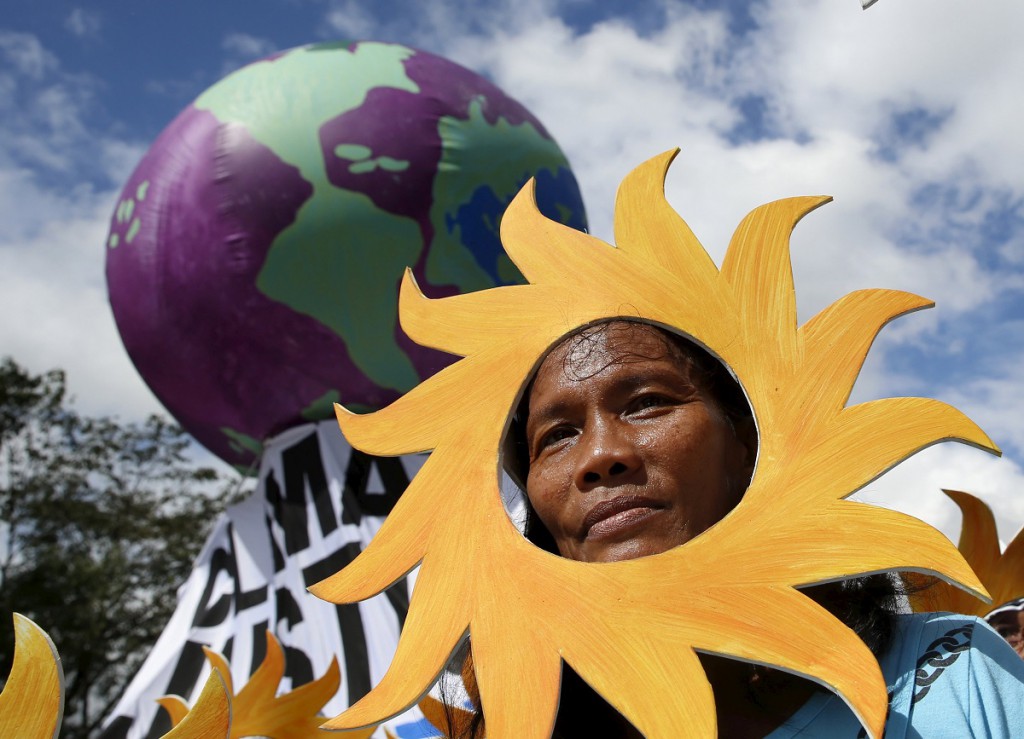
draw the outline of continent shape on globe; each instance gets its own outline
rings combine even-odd
[[[455,359],[411,343],[397,324],[397,288],[408,265],[427,294],[437,297],[522,281],[500,246],[497,230],[502,210],[529,177],[537,178],[539,206],[548,216],[584,229],[583,203],[566,158],[537,119],[487,80],[441,57],[394,44],[357,42],[305,46],[250,64],[208,89],[167,127],[130,177],[112,218],[107,253],[107,276],[111,303],[125,346],[143,377],[172,414],[205,446],[242,469],[252,464],[266,438],[300,422],[329,417],[333,401],[363,410],[381,407]]]

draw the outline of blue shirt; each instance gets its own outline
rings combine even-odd
[[[1024,661],[981,619],[957,614],[924,613],[899,616],[897,633],[889,650],[880,662],[889,692],[889,714],[885,729],[884,739],[963,739],[967,738],[1010,739],[1024,737]],[[798,737],[802,739],[855,739],[868,736],[845,703],[836,695],[820,693],[813,697],[783,725],[768,735],[767,739]]]

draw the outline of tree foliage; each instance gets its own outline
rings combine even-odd
[[[9,673],[13,651],[12,610],[28,615],[50,634],[62,657],[67,685],[63,737],[90,736],[111,708],[165,626],[175,606],[177,587],[186,580],[197,552],[233,486],[210,468],[197,465],[188,458],[189,439],[180,428],[155,415],[140,423],[123,423],[108,417],[89,418],[74,411],[67,400],[64,374],[57,369],[35,377],[10,359],[0,361],[0,680]]]

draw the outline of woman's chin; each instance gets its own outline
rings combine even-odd
[[[585,543],[580,557],[574,557],[582,561],[593,562],[613,562],[630,560],[662,553],[685,542],[676,537],[655,537],[645,536],[616,541]]]

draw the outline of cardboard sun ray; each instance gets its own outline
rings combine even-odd
[[[995,520],[990,507],[972,494],[953,490],[943,490],[960,508],[963,518],[958,548],[991,595],[991,604],[943,582],[933,583],[911,595],[911,603],[916,611],[948,611],[980,616],[984,616],[996,606],[1024,596],[1024,527],[1020,530],[1005,550],[1001,552]],[[920,578],[911,578],[911,584],[916,585]]]
[[[14,613],[15,650],[12,668],[0,697],[0,736],[27,739],[53,739],[58,735],[64,707],[64,674],[58,654],[49,636],[32,621],[21,614]]]
[[[162,739],[231,739],[232,710],[230,691],[222,676],[218,670],[212,670],[205,683],[196,704],[182,716],[180,720]]]
[[[327,672],[319,678],[282,695],[277,696],[277,688],[284,674],[285,662],[283,649],[272,632],[266,631],[267,651],[263,661],[239,692],[235,695],[228,662],[221,654],[204,647],[204,652],[214,672],[219,674],[229,695],[233,718],[230,731],[230,739],[253,736],[264,736],[276,739],[314,739],[327,735],[319,730],[324,718],[317,715],[326,702],[336,693],[340,685],[340,671],[336,660],[332,660]],[[190,713],[187,704],[179,696],[165,696],[158,701],[167,711],[175,728]],[[374,728],[338,734],[352,739],[368,739]]]
[[[278,697],[276,691],[284,672],[284,653],[277,639],[267,631],[267,656],[239,693],[234,696],[230,668],[223,656],[209,649],[204,650],[213,668],[192,709],[179,696],[166,696],[157,701],[168,711],[173,729],[163,739],[231,739],[261,735],[275,739],[312,739],[327,735],[319,729],[324,720],[316,714],[337,691],[340,684],[340,672],[335,659],[322,677]],[[14,613],[16,648],[13,666],[0,697],[0,737],[17,737],[21,739],[55,739],[61,727],[64,697],[64,677],[58,653],[48,635],[28,618]],[[352,739],[368,739],[375,728],[337,734]]]
[[[664,179],[673,151],[638,166],[621,184],[615,208],[616,247],[547,219],[535,207],[532,182],[512,201],[501,222],[502,245],[530,284],[432,300],[423,296],[407,271],[399,307],[404,329],[416,342],[465,357],[377,413],[359,416],[337,407],[340,428],[353,446],[375,456],[434,451],[369,546],[352,564],[310,589],[325,600],[347,604],[375,595],[422,562],[403,635],[390,669],[375,690],[323,727],[343,730],[377,723],[404,710],[423,696],[467,631],[472,635],[472,651],[489,736],[495,739],[551,736],[563,659],[648,738],[716,735],[714,698],[694,649],[772,665],[813,679],[841,695],[874,738],[881,735],[887,708],[885,684],[875,658],[854,632],[795,588],[884,570],[909,569],[933,573],[983,595],[983,586],[945,536],[914,517],[843,499],[906,457],[937,441],[955,439],[997,452],[989,438],[959,411],[936,401],[908,397],[845,405],[870,344],[886,321],[931,304],[920,297],[882,289],[853,292],[799,328],[789,254],[789,234],[800,219],[829,198],[790,198],[756,208],[737,228],[720,271],[664,197]],[[498,493],[502,438],[522,388],[545,353],[568,331],[615,316],[643,320],[684,333],[710,349],[734,371],[750,400],[759,430],[759,457],[752,483],[740,504],[718,524],[684,546],[637,560],[592,565],[560,558],[531,545],[512,525]]]

